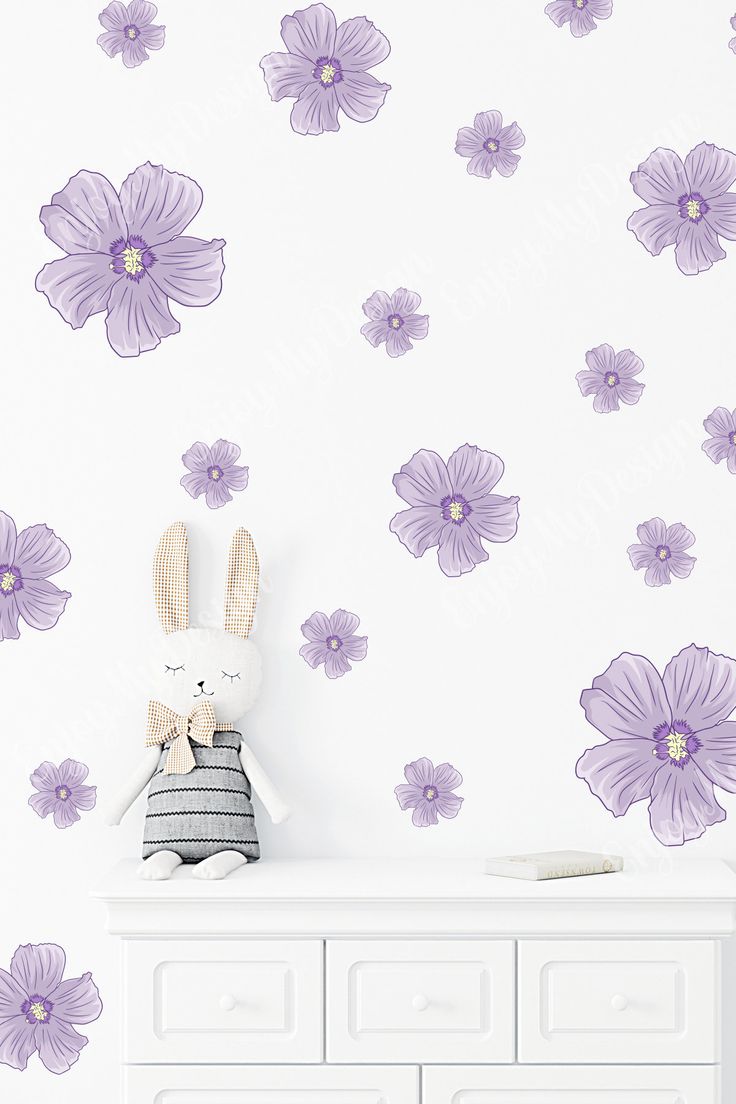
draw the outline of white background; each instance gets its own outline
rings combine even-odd
[[[733,316],[736,243],[710,272],[688,279],[677,270],[671,250],[654,260],[625,228],[636,206],[628,175],[660,143],[685,153],[702,139],[736,150],[736,56],[728,50],[733,3],[616,0],[613,18],[580,42],[547,20],[542,0],[454,0],[451,6],[375,0],[364,10],[391,39],[392,55],[375,73],[394,86],[375,122],[315,138],[296,136],[289,126],[290,101],[271,103],[257,61],[279,47],[283,3],[161,1],[166,47],[133,72],[98,49],[95,3],[46,1],[3,12],[4,169],[2,174],[3,416],[0,437],[0,505],[22,527],[45,520],[69,544],[73,561],[55,581],[74,594],[56,629],[1,644],[3,761],[0,836],[4,842],[0,961],[4,967],[21,942],[59,941],[68,951],[70,977],[91,969],[106,1006],[75,1069],[56,1080],[33,1057],[25,1074],[0,1066],[0,1096],[14,1104],[48,1100],[86,1104],[116,1098],[119,987],[115,946],[88,891],[103,871],[141,846],[142,801],[118,830],[104,828],[101,807],[63,833],[28,809],[29,773],[44,759],[85,761],[102,802],[143,751],[148,641],[156,631],[149,570],[158,533],[179,517],[191,527],[194,609],[207,624],[219,617],[228,535],[241,523],[253,530],[266,576],[256,635],[266,662],[262,699],[244,727],[256,752],[294,805],[294,818],[278,829],[258,818],[264,856],[396,855],[465,856],[559,847],[606,848],[636,859],[669,855],[650,835],[645,803],[616,822],[574,775],[575,759],[598,739],[578,705],[580,691],[624,649],[643,653],[660,668],[690,641],[736,655],[733,577],[736,479],[701,453],[702,419],[717,405],[736,407]],[[190,233],[226,239],[224,293],[204,311],[172,307],[183,331],[140,359],[121,360],[107,346],[102,315],[74,333],[33,288],[37,270],[60,253],[38,223],[38,209],[81,168],[103,172],[116,185],[147,159],[197,179],[206,197]],[[465,441],[499,453],[507,467],[498,492],[521,496],[519,535],[463,579],[442,576],[433,551],[417,562],[387,529],[399,508],[391,478],[419,447],[447,455]],[[464,775],[460,816],[417,831],[393,798],[406,762],[423,755],[452,762]],[[648,589],[626,557],[638,523],[653,516],[685,523],[696,535],[694,574],[661,590]],[[429,338],[398,361],[360,336],[361,304],[376,288],[418,290],[430,319]],[[490,107],[517,121],[528,139],[515,177],[476,180],[453,150],[456,130]],[[300,659],[300,625],[313,610],[356,612],[369,639],[368,659],[335,683]],[[250,487],[216,513],[183,492],[181,455],[193,442],[221,437],[240,443]],[[586,350],[603,342],[634,349],[645,362],[640,405],[600,417],[576,387]],[[736,859],[736,797],[720,794],[730,817],[685,852]],[[342,5],[338,21],[365,9]]]

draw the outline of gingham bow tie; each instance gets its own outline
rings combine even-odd
[[[172,741],[163,771],[164,774],[185,774],[190,772],[196,765],[190,742],[209,747],[213,747],[213,738],[215,731],[233,731],[232,724],[216,723],[214,708],[210,702],[202,702],[197,704],[188,715],[178,714],[173,710],[157,701],[150,701],[148,705],[148,719],[145,746],[153,746]]]

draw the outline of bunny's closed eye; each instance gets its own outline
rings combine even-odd
[[[175,667],[170,666],[166,663],[165,667],[166,673],[171,673],[175,676],[177,672],[185,669],[184,665],[182,665]]]
[[[229,678],[232,683],[236,678],[239,679],[241,674],[238,672],[234,674],[229,674],[223,670],[222,675],[223,678]]]

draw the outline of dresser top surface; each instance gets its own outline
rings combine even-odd
[[[514,901],[529,902],[712,900],[736,901],[736,874],[722,860],[710,859],[697,860],[665,857],[657,861],[639,863],[629,860],[622,872],[536,882],[486,875],[481,860],[465,859],[343,859],[263,860],[243,867],[222,881],[205,881],[194,878],[191,865],[178,869],[169,881],[149,882],[136,877],[139,860],[124,860],[111,870],[93,890],[93,896],[108,901],[134,900],[165,901],[177,900],[238,901],[458,901],[486,903]]]

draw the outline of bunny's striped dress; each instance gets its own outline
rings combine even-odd
[[[251,801],[251,787],[238,756],[241,738],[238,732],[215,732],[212,748],[192,744],[196,765],[188,774],[164,774],[163,769],[168,755],[169,743],[163,746],[158,767],[150,783],[142,854],[144,859],[159,851],[172,850],[186,862],[198,862],[214,854],[227,850],[238,851],[252,861],[261,857]]]

